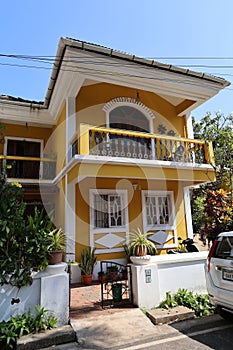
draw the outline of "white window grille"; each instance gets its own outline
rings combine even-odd
[[[93,224],[94,228],[115,228],[124,226],[124,217],[123,204],[123,200],[121,195],[113,194],[94,194],[93,207]]]
[[[173,194],[166,192],[158,192],[154,191],[150,192],[143,191],[144,216],[144,227],[148,232],[148,230],[161,228],[166,229],[170,229],[174,227],[174,209]]]

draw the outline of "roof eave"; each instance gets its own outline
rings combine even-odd
[[[215,84],[219,85],[219,90],[220,90],[230,85],[230,82],[224,79],[215,76],[186,69],[162,63],[152,60],[146,59],[129,54],[125,53],[102,46],[86,42],[68,38],[61,37],[59,42],[55,60],[49,84],[45,98],[44,105],[46,107],[48,107],[50,102],[62,62],[65,53],[66,47],[70,47],[100,54],[107,56],[125,60],[133,62],[144,66],[148,66],[163,70],[170,71],[174,73],[185,75],[196,78],[202,79]]]

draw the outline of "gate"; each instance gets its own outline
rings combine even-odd
[[[133,305],[132,280],[132,274],[130,265],[123,265],[115,262],[109,261],[101,261],[100,264],[101,269],[99,273],[99,280],[101,283],[101,302],[102,308],[113,307],[115,306],[120,307]]]

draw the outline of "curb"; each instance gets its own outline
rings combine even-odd
[[[164,324],[166,323],[167,324],[184,320],[194,318],[194,311],[189,309],[189,308],[182,306],[176,306],[178,307],[168,309],[164,309],[160,308],[151,310],[147,310],[146,313],[147,317],[149,318],[154,325]]]
[[[16,349],[19,350],[35,350],[48,347],[54,345],[64,344],[74,342],[76,341],[76,334],[72,327],[70,325],[66,325],[64,326],[55,328],[47,331],[29,335],[21,337],[21,338],[17,340],[17,344]]]

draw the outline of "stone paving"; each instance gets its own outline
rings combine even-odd
[[[116,307],[107,308],[103,309],[101,305],[101,284],[97,282],[93,282],[91,286],[85,286],[81,284],[75,284],[71,286],[70,303],[70,319],[76,319],[85,318],[89,317],[102,316],[122,311],[126,311],[128,309],[132,309],[131,305]]]

